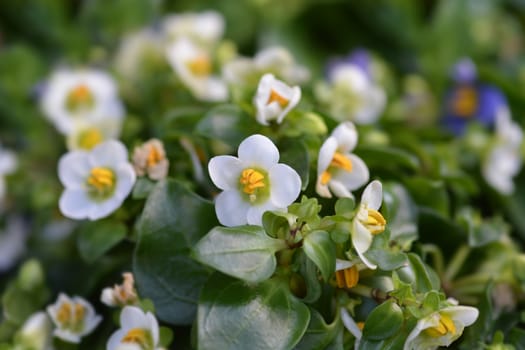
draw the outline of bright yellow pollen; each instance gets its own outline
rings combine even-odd
[[[112,188],[115,183],[115,177],[113,171],[107,168],[101,167],[92,168],[90,175],[87,181],[88,185],[93,188],[100,193],[106,192]]]
[[[469,86],[463,86],[458,89],[453,97],[452,106],[453,112],[457,115],[464,118],[469,118],[473,116],[477,106],[478,99],[477,94],[474,88]]]
[[[263,174],[253,169],[250,168],[243,170],[239,181],[243,185],[243,192],[250,195],[254,193],[256,189],[265,187],[264,176]]]
[[[207,76],[211,74],[212,68],[211,63],[207,55],[202,54],[187,63],[187,65],[189,69],[194,75],[199,76]]]
[[[139,328],[134,328],[130,330],[129,330],[125,336],[121,339],[121,343],[130,343],[137,344],[141,346],[141,348],[147,348],[148,344],[148,334],[147,330]]]
[[[335,272],[337,287],[340,288],[352,288],[357,285],[357,284],[359,280],[359,272],[356,266],[354,265],[349,268],[341,270],[339,270]]]
[[[333,157],[329,165],[329,167],[340,169],[348,172],[352,172],[352,162],[348,157],[343,154],[339,152],[335,152]],[[325,185],[332,179],[332,175],[329,169],[321,173],[321,184]]]
[[[386,224],[386,220],[384,218],[381,213],[376,210],[370,209],[368,209],[368,215],[367,220],[365,224],[366,226],[373,235],[378,234],[384,231],[385,229]]]
[[[89,150],[93,148],[95,146],[103,141],[103,136],[100,130],[96,128],[91,128],[81,132],[78,138],[78,145],[80,148]]]
[[[56,318],[61,325],[64,326],[68,325],[70,323],[72,314],[72,307],[71,303],[67,302],[63,302],[60,306],[57,312],[56,317]]]
[[[363,330],[365,323],[361,321],[356,323],[359,329],[362,330]]]
[[[267,102],[267,105],[271,104],[272,102],[276,102],[283,108],[287,106],[289,102],[289,99],[286,98],[281,95],[273,89],[271,89],[269,98]]]
[[[455,325],[453,321],[449,316],[444,314],[440,314],[440,318],[439,323],[437,326],[430,328],[425,329],[424,332],[428,335],[435,338],[440,337],[448,333],[450,333],[453,335],[457,334],[456,333],[456,329]]]
[[[321,175],[321,184],[325,185],[330,181],[332,176],[330,172],[326,171],[324,171]]]
[[[158,150],[157,148],[152,145],[148,148],[150,148],[147,158],[146,162],[148,167],[150,167],[154,166],[162,160],[163,158],[161,154]]]

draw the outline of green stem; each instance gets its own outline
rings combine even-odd
[[[422,248],[424,252],[429,254],[433,257],[434,267],[438,275],[441,279],[443,277],[444,265],[444,260],[441,251],[437,245],[431,244],[424,244]]]
[[[364,285],[359,284],[350,289],[351,293],[370,298],[377,300],[386,300],[389,296],[384,292],[376,288],[369,287]]]
[[[445,271],[443,278],[445,282],[452,281],[457,274],[460,270],[469,254],[471,249],[468,245],[462,245],[456,252],[452,258],[452,259],[448,265],[447,269]]]

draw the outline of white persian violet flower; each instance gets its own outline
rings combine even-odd
[[[45,312],[41,311],[33,314],[25,321],[17,336],[17,343],[23,346],[24,349],[41,350],[49,350],[53,349],[52,344],[51,330],[52,325],[48,317]]]
[[[8,150],[3,149],[0,144],[0,210],[2,205],[1,204],[2,200],[5,195],[6,188],[4,176],[11,174],[17,169],[18,163],[17,159],[14,153]]]
[[[436,349],[441,346],[448,346],[462,335],[464,328],[474,323],[478,317],[479,313],[477,308],[466,306],[459,306],[456,301],[449,299],[454,305],[443,308],[419,320],[414,328],[408,336],[404,345],[403,350],[431,350]]]
[[[369,261],[363,254],[369,249],[373,239],[373,236],[384,231],[386,225],[386,221],[382,215],[378,210],[382,203],[382,184],[378,180],[374,180],[364,189],[358,209],[352,223],[352,243],[360,258],[367,267],[374,270],[377,266]]]
[[[72,70],[60,69],[52,74],[43,93],[40,103],[45,115],[55,126],[59,132],[68,135],[74,130],[76,120],[94,122],[111,119],[120,125],[125,113],[124,108],[118,97],[117,87],[111,76],[104,72],[96,69]]]
[[[74,219],[85,219],[96,220],[107,216],[119,207],[131,191],[136,179],[135,171],[129,162],[127,150],[121,142],[114,140],[110,140],[96,146],[90,151],[72,151],[61,157],[58,167],[58,175],[65,188],[59,201],[59,208],[64,216]]]
[[[277,79],[271,74],[265,74],[261,79],[255,96],[253,102],[257,110],[256,118],[259,123],[263,125],[268,125],[270,121],[274,120],[279,124],[283,121],[284,117],[298,104],[301,97],[301,89],[297,86],[290,87],[283,82]]]
[[[198,13],[190,13],[170,15],[165,17],[162,25],[164,33],[168,40],[173,42],[183,37],[187,37],[205,46],[213,45],[221,39],[223,35],[225,26],[223,16],[219,13],[215,11],[206,11]]]
[[[120,317],[120,329],[115,332],[109,339],[105,350],[162,350],[159,346],[159,325],[154,315],[149,312],[144,313],[140,308],[132,306],[127,306],[123,308]]]
[[[209,51],[198,46],[193,42],[187,38],[180,38],[167,47],[166,52],[167,58],[172,67],[180,79],[189,89],[196,98],[200,100],[213,102],[226,100],[228,97],[228,90],[224,81],[219,77],[212,74],[212,63]]]
[[[278,163],[279,159],[279,151],[269,138],[261,135],[252,135],[244,140],[238,147],[238,157],[228,156],[216,156],[211,159],[208,166],[210,176],[215,185],[223,191],[215,198],[215,208],[218,219],[221,224],[227,226],[235,226],[247,224],[256,225],[262,225],[262,216],[265,211],[272,210],[287,211],[287,207],[296,199],[300,192],[301,186],[301,179],[295,170],[287,165]]]
[[[55,303],[47,307],[47,313],[51,318],[56,327],[53,332],[54,336],[71,343],[80,343],[82,337],[92,332],[98,325],[101,321],[102,317],[96,314],[94,309],[91,304],[81,297],[76,296],[71,298],[66,295],[61,293]]]
[[[513,179],[520,171],[523,162],[520,150],[523,139],[523,132],[517,123],[513,122],[507,107],[497,113],[495,122],[496,142],[489,152],[484,161],[482,167],[482,174],[487,183],[499,192],[505,195],[513,194],[515,188]]]
[[[358,139],[358,135],[354,125],[350,122],[345,122],[336,127],[320,148],[318,160],[316,190],[319,195],[323,197],[332,197],[332,193],[339,197],[345,197],[354,198],[351,192],[364,185],[369,179],[369,172],[368,168],[362,159],[351,152],[356,146]]]
[[[386,94],[384,90],[373,82],[358,66],[351,64],[343,64],[336,67],[329,78],[331,84],[318,86],[316,92],[320,100],[327,104],[330,112],[333,117],[340,121],[351,120],[358,124],[369,124],[373,123],[378,119],[386,104]]]

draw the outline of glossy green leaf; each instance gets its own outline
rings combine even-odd
[[[386,167],[391,168],[395,166],[407,168],[413,170],[417,170],[421,167],[418,158],[411,154],[401,149],[389,146],[360,146],[356,149],[356,153],[363,159],[366,159],[367,165],[371,168],[384,168]]]
[[[255,286],[248,286],[244,282],[230,278],[220,274],[214,274],[204,287],[200,300],[197,318],[198,348],[204,350],[226,349],[231,350],[268,350],[292,349],[300,340],[307,329],[310,319],[309,308],[293,296],[283,282],[270,280]]]
[[[80,229],[77,240],[77,245],[80,253],[83,259],[88,262],[91,263],[97,260],[126,237],[127,233],[127,229],[125,225],[119,222],[108,220],[98,220],[100,221],[86,222]]]
[[[336,201],[335,206],[335,211],[336,215],[342,216],[347,218],[351,218],[354,210],[355,208],[355,199],[353,198],[341,198]]]
[[[294,350],[325,350],[333,341],[334,343],[336,337],[339,336],[343,328],[342,323],[334,321],[333,323],[329,324],[326,323],[322,315],[314,308],[310,308],[310,312],[311,316],[309,326],[299,344],[298,343]]]
[[[335,270],[335,257],[336,249],[335,245],[330,238],[330,235],[324,231],[315,231],[310,233],[304,238],[303,245],[303,250],[308,257],[314,262],[321,272],[324,280],[328,281],[330,276],[332,275]]]
[[[296,222],[296,216],[292,214],[278,211],[266,211],[263,215],[262,219],[262,223],[266,233],[275,238],[284,238],[292,225]]]
[[[150,298],[154,302],[158,318],[173,324],[189,324],[193,322],[196,310],[198,297],[202,286],[206,281],[210,273],[208,269],[190,258],[189,254],[193,245],[211,228],[217,224],[213,204],[199,197],[190,191],[177,181],[167,180],[158,183],[148,197],[140,220],[137,225],[139,237],[135,252],[133,269],[140,295],[145,298]]]
[[[399,330],[403,323],[403,310],[396,304],[394,300],[387,300],[372,310],[372,311],[367,318],[363,330],[363,339],[374,340],[381,340],[389,338]]]
[[[445,217],[449,214],[449,198],[443,181],[433,180],[423,177],[406,177],[404,182],[412,197],[417,204],[428,207],[433,209]]]
[[[153,181],[146,177],[138,178],[133,188],[132,194],[132,198],[137,199],[141,199],[146,198],[154,187],[156,183],[156,182]]]
[[[195,129],[198,133],[211,139],[221,140],[232,147],[236,148],[242,140],[254,133],[254,127],[255,119],[251,116],[247,114],[237,105],[220,105],[210,110],[199,123]]]
[[[289,139],[285,141],[280,143],[279,142],[280,158],[279,162],[291,166],[299,175],[301,179],[302,186],[302,190],[305,190],[308,185],[309,181],[309,169],[310,161],[308,151],[306,147],[303,142],[299,139]]]
[[[402,281],[407,283],[411,283],[416,292],[423,293],[433,290],[440,290],[440,282],[439,278],[433,270],[421,260],[419,256],[413,253],[408,253],[408,265],[397,270],[399,276]]]
[[[194,248],[193,257],[200,262],[224,273],[244,280],[248,282],[254,283],[263,281],[271,277],[276,267],[276,261],[275,252],[282,249],[286,248],[286,243],[282,240],[274,239],[268,236],[262,227],[258,226],[240,226],[236,227],[215,227],[205,236],[200,240]]]
[[[322,283],[318,277],[318,271],[316,266],[314,262],[307,257],[306,255],[301,253],[302,254],[298,254],[299,258],[298,257],[299,271],[304,279],[306,287],[306,295],[302,299],[303,302],[310,303],[316,302],[319,298],[321,294]]]

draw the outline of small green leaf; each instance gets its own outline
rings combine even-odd
[[[170,328],[166,327],[160,327],[159,330],[159,345],[163,347],[168,348],[171,343],[173,340],[173,332]]]
[[[292,214],[279,211],[266,211],[263,215],[262,219],[262,223],[266,233],[275,238],[284,238],[292,225],[294,224],[297,218],[296,216]]]
[[[90,263],[94,262],[102,256],[113,247],[123,240],[127,234],[127,230],[126,226],[119,222],[113,221],[108,219],[85,223],[80,229],[77,241],[77,246],[82,257],[86,262]]]
[[[300,139],[287,139],[287,140],[279,144],[279,150],[281,150],[279,162],[288,165],[294,169],[299,175],[301,179],[302,186],[302,190],[305,190],[307,188],[309,181],[309,169],[310,161],[309,157],[308,150],[304,144]]]
[[[401,149],[390,146],[359,146],[356,150],[356,152],[361,158],[366,159],[367,165],[371,168],[383,168],[387,167],[390,169],[393,167],[401,167],[413,170],[418,170],[420,167],[420,163],[417,157]]]
[[[363,330],[363,339],[378,340],[387,339],[396,333],[400,328],[403,323],[403,310],[392,300],[388,300],[373,309],[366,320]]]
[[[194,248],[194,258],[204,264],[212,267],[226,274],[254,283],[263,281],[269,278],[275,270],[276,264],[275,252],[282,249],[286,248],[286,243],[282,240],[273,239],[266,234],[262,227],[256,226],[239,226],[237,227],[215,227],[204,237],[200,240]]]
[[[198,339],[198,349],[203,350],[215,350],[219,349],[240,350],[292,349],[300,341],[308,326],[310,319],[309,308],[293,296],[289,291],[286,284],[279,281],[268,280],[256,286],[249,286],[242,281],[236,280],[217,273],[213,275],[204,287],[201,295],[197,317]]]
[[[141,199],[146,198],[154,187],[156,183],[146,177],[142,177],[137,180],[133,188],[132,194],[132,198],[135,199]]]
[[[305,254],[298,254],[299,272],[303,276],[306,286],[306,294],[302,300],[303,302],[308,303],[312,303],[318,300],[321,294],[321,282],[318,277],[318,273],[316,265],[311,260],[307,258]]]
[[[310,312],[311,316],[309,326],[299,344],[294,349],[297,350],[326,349],[329,344],[333,342],[343,329],[341,322],[334,321],[332,324],[327,324],[321,314],[315,308],[310,308]]]
[[[332,242],[328,233],[324,231],[315,231],[310,233],[304,238],[303,245],[303,250],[308,257],[314,262],[321,272],[324,280],[327,282],[335,270],[335,255],[336,251],[334,243]]]
[[[431,268],[423,262],[419,256],[413,253],[408,253],[408,265],[397,270],[399,276],[402,281],[407,283],[411,283],[417,294],[418,293],[425,293],[432,290],[439,290],[440,286],[440,282],[439,278]]]
[[[254,130],[253,126],[255,122],[254,118],[244,112],[241,108],[236,105],[220,105],[210,110],[199,123],[195,129],[198,133],[211,139],[218,139],[235,148],[247,137],[253,134]]]
[[[317,198],[309,198],[303,195],[300,203],[294,203],[288,207],[288,212],[295,215],[302,220],[309,221],[316,218],[321,209],[321,205],[318,204]]]
[[[336,215],[342,216],[347,218],[351,218],[353,217],[353,213],[355,206],[355,199],[353,198],[341,198],[336,201],[335,206],[335,211]]]

